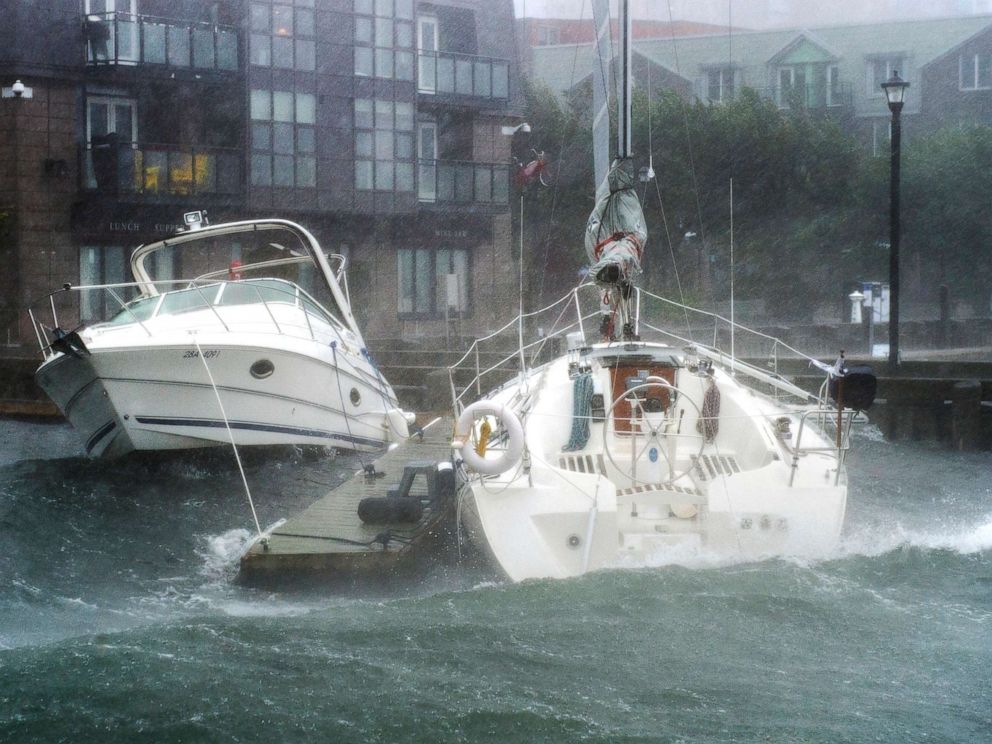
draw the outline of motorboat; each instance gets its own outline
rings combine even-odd
[[[160,241],[137,247],[131,256],[132,283],[64,287],[32,307],[31,316],[44,357],[35,379],[83,438],[86,453],[94,457],[117,457],[132,451],[189,449],[235,443],[239,446],[308,445],[370,451],[407,437],[412,415],[401,410],[394,391],[375,364],[353,314],[342,255],[326,254],[308,229],[285,219],[263,219],[207,225],[201,212],[185,215],[186,229]],[[70,331],[65,326],[82,316],[84,324]]]
[[[473,345],[449,371],[456,427],[452,447],[461,478],[459,518],[472,539],[508,579],[565,578],[612,567],[653,565],[705,558],[747,560],[784,555],[826,556],[839,540],[845,516],[848,488],[845,460],[853,425],[874,399],[875,379],[868,369],[848,367],[841,353],[833,364],[808,357],[787,344],[722,317],[649,292],[636,284],[647,233],[634,185],[629,148],[621,130],[618,154],[607,175],[597,174],[597,203],[585,229],[590,280],[547,308],[521,316]],[[780,355],[803,359],[823,374],[823,384],[811,393],[787,380],[776,367]],[[620,130],[629,116],[629,46],[620,98]],[[484,370],[479,360],[494,358],[492,351],[509,347],[508,336],[517,348]],[[485,384],[514,367],[510,379],[484,394]],[[772,360],[772,368],[742,360],[745,349],[750,357]],[[543,329],[543,337],[526,343],[527,329]]]

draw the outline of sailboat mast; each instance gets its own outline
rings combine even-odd
[[[618,161],[632,157],[631,146],[631,93],[632,47],[631,39],[632,33],[632,25],[629,7],[629,0],[619,0],[619,16],[618,20],[620,39],[620,58],[621,74],[620,87],[618,91],[618,142],[617,155]]]

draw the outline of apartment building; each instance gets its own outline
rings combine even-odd
[[[346,254],[355,309],[370,338],[444,335],[453,329],[465,334],[497,327],[510,314],[501,298],[516,291],[510,224],[510,139],[501,128],[519,121],[521,102],[511,0],[216,0],[1,0],[0,10],[8,21],[0,35],[0,82],[5,88],[20,80],[26,92],[0,99],[0,290],[0,344],[33,344],[23,313],[29,302],[65,282],[87,284],[130,281],[128,259],[133,247],[175,233],[185,210],[206,209],[211,222],[267,216],[296,220],[312,230],[326,250]],[[80,321],[98,319],[105,308],[79,307]]]

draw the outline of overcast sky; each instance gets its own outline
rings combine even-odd
[[[674,20],[688,20],[725,25],[731,17],[734,26],[752,28],[776,26],[813,26],[840,23],[858,23],[903,18],[940,17],[992,13],[992,0],[809,0],[630,0],[634,17],[668,21],[670,12]],[[517,17],[590,18],[590,0],[515,0]],[[611,0],[611,6],[615,8],[617,0]]]

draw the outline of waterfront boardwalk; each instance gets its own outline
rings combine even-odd
[[[385,497],[389,488],[401,483],[405,469],[411,466],[451,462],[451,438],[453,422],[450,418],[438,418],[426,426],[422,436],[414,436],[378,457],[374,463],[375,471],[383,475],[370,477],[361,470],[302,512],[272,531],[265,542],[257,541],[241,559],[239,581],[251,585],[282,587],[296,583],[352,584],[407,578],[416,571],[419,559],[434,552],[445,540],[454,512],[454,473],[450,473],[450,487],[429,502],[426,474],[418,473],[408,496],[396,498],[419,499],[425,506],[419,522],[404,524],[366,524],[358,516],[358,503],[368,497]]]

